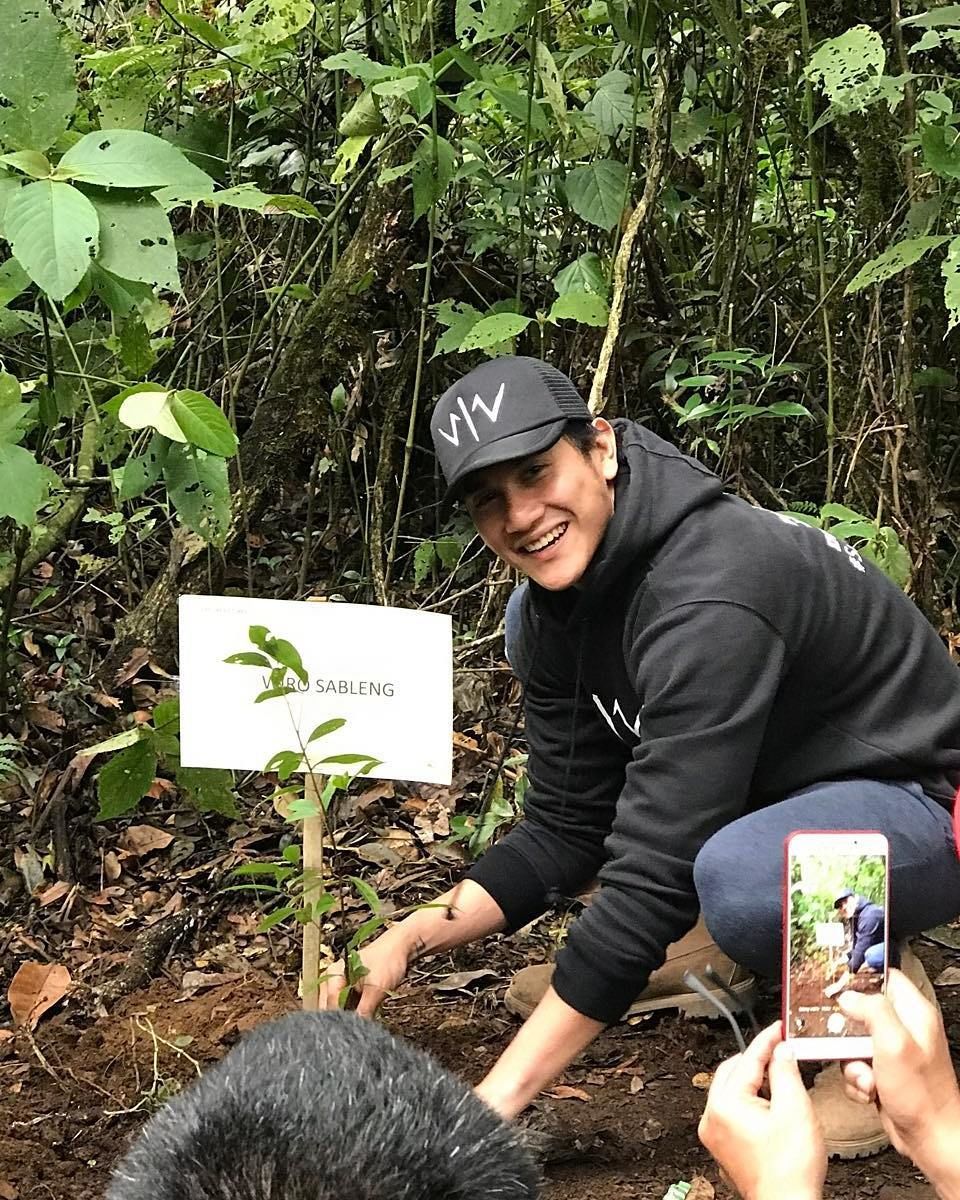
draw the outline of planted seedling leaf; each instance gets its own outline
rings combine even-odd
[[[584,166],[574,168],[566,175],[565,188],[568,201],[572,209],[585,221],[605,231],[611,231],[620,219],[627,196],[628,174],[624,164],[610,160],[601,159]]]
[[[177,147],[152,134],[132,129],[113,129],[88,133],[67,150],[58,164],[58,171],[63,176],[106,187],[148,189],[163,187],[213,189],[213,179],[191,163]]]
[[[30,1030],[35,1029],[42,1015],[65,996],[73,986],[68,969],[62,965],[36,962],[24,962],[13,976],[8,990],[7,997],[14,1023]]]
[[[342,718],[333,718],[317,726],[309,736],[308,742],[312,742],[321,738],[341,728],[346,724],[346,720]]]
[[[147,792],[156,773],[157,763],[156,753],[148,741],[142,740],[119,753],[104,766],[99,775],[98,786],[99,810],[94,819],[101,821],[120,816],[134,809]]]
[[[40,180],[21,188],[10,197],[4,215],[4,230],[14,255],[31,279],[54,300],[61,301],[80,283],[98,249],[99,224],[96,210],[88,198],[69,184],[52,180]]]
[[[190,390],[180,390],[170,394],[169,402],[171,415],[191,443],[210,453],[228,458],[237,452],[238,440],[226,417],[213,401],[202,393]]]
[[[272,664],[270,660],[264,655],[254,651],[243,651],[231,655],[225,658],[224,662],[228,664],[233,664],[254,666],[266,668],[271,668]]]

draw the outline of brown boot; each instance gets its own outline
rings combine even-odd
[[[841,1063],[834,1063],[823,1069],[816,1077],[811,1094],[814,1110],[823,1129],[829,1158],[846,1159],[864,1158],[880,1152],[889,1145],[889,1139],[884,1131],[876,1107],[851,1100],[845,1094]],[[936,994],[919,960],[906,945],[901,954],[901,969],[931,1004],[938,1005]]]
[[[646,988],[628,1010],[628,1016],[676,1007],[689,1017],[710,1017],[718,1015],[717,1010],[703,997],[689,989],[683,981],[684,972],[691,970],[702,977],[704,968],[709,964],[731,988],[740,1000],[740,1007],[753,1003],[757,984],[753,976],[722,953],[713,941],[701,919],[689,933],[668,948],[666,960],[662,967],[652,974]],[[521,969],[513,978],[504,997],[504,1004],[510,1012],[525,1018],[532,1013],[548,988],[554,969],[552,963]],[[720,998],[729,1006],[729,998],[717,991]]]

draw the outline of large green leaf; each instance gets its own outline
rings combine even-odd
[[[244,9],[237,26],[239,36],[245,41],[278,43],[305,28],[313,18],[314,6],[311,0],[251,0]]]
[[[414,221],[419,220],[444,194],[453,176],[456,159],[455,151],[448,140],[440,136],[436,136],[436,154],[434,158],[434,138],[429,134],[421,143],[414,157],[414,165],[412,173],[412,184],[414,203]]]
[[[442,301],[435,306],[437,320],[448,328],[437,340],[432,357],[458,351],[465,337],[476,324],[483,319],[483,314],[467,302]]]
[[[341,70],[365,82],[373,82],[393,77],[396,73],[395,69],[373,61],[367,55],[355,50],[346,50],[323,59],[320,65],[328,71]]]
[[[569,292],[591,291],[606,298],[608,288],[606,274],[601,260],[595,252],[587,252],[557,272],[553,280],[553,285],[559,296]]]
[[[73,54],[61,42],[61,28],[44,0],[0,0],[0,94],[5,102],[0,108],[0,142],[13,149],[46,150],[65,130],[76,105],[77,97]]]
[[[100,772],[98,783],[99,810],[94,819],[101,821],[121,816],[135,808],[151,786],[157,767],[157,756],[149,741],[144,739],[122,751],[107,763]]]
[[[50,478],[50,472],[39,464],[31,453],[21,446],[7,443],[0,443],[0,517],[9,516],[19,525],[31,527],[35,524],[37,511],[45,499]]]
[[[117,415],[120,422],[132,429],[152,428],[171,441],[183,444],[189,440],[171,411],[171,399],[174,393],[152,383],[144,383],[130,388],[126,393],[122,393]],[[116,403],[117,397],[110,404]]]
[[[62,157],[56,170],[64,176],[100,186],[149,189],[167,186],[213,189],[213,182],[209,176],[191,163],[177,147],[152,134],[132,129],[112,129],[89,133],[76,142]]]
[[[917,15],[901,19],[900,24],[904,26],[933,27],[944,27],[949,28],[960,27],[960,4],[939,5]]]
[[[55,301],[61,301],[77,286],[89,267],[91,256],[97,253],[99,226],[97,213],[89,199],[77,189],[66,183],[41,179],[22,188],[9,201],[5,214],[5,232],[14,255],[30,277]]]
[[[593,291],[567,291],[555,301],[548,315],[548,319],[554,322],[563,319],[571,319],[581,323],[599,327],[607,326],[609,318],[609,311],[606,301]]]
[[[124,501],[137,498],[159,481],[166,455],[168,442],[159,434],[155,432],[143,455],[130,457],[124,465],[119,490],[119,498]]]
[[[952,239],[942,266],[942,274],[945,282],[944,299],[949,318],[948,329],[953,329],[960,321],[960,237]]]
[[[181,519],[186,526],[214,545],[221,545],[225,539],[230,515],[229,488],[225,459],[215,455],[208,455],[204,451],[172,443],[168,451],[163,473],[170,497]]]
[[[238,440],[225,415],[210,398],[202,393],[190,390],[180,390],[170,395],[170,412],[190,443],[220,457],[229,457],[236,453]]]
[[[630,76],[621,70],[613,70],[608,72],[597,81],[596,90],[593,96],[584,107],[584,111],[588,113],[599,132],[609,136],[615,135],[632,121],[634,102],[632,92],[633,83]]]
[[[456,0],[455,19],[456,34],[458,39],[469,38],[473,43],[502,38],[513,32],[526,21],[530,10],[528,0]]]
[[[627,169],[623,163],[601,159],[587,165],[575,168],[567,174],[565,185],[567,198],[574,211],[585,221],[605,231],[610,231],[618,222],[623,210],[628,179]]]
[[[12,197],[22,186],[20,178],[0,169],[0,236],[4,236],[4,222],[5,212],[9,201]]]
[[[181,288],[177,265],[177,255],[173,232],[165,212],[152,197],[97,193],[92,199],[100,220],[100,249],[96,259],[99,265],[120,278],[149,284],[153,289],[179,292]]]
[[[11,258],[0,264],[0,307],[4,307],[9,304],[30,286],[31,280],[15,258]]]
[[[181,767],[176,770],[176,782],[199,811],[212,811],[230,818],[236,818],[240,815],[236,805],[231,771],[222,769]]]
[[[484,318],[475,324],[465,336],[460,346],[461,351],[489,348],[514,337],[523,331],[533,318],[507,312],[494,314]]]
[[[932,249],[942,245],[950,240],[949,236],[923,236],[900,241],[863,266],[846,287],[845,294],[855,293],[870,285],[878,284],[894,276],[916,262]]]
[[[942,178],[953,179],[960,179],[960,145],[957,140],[956,129],[942,125],[927,125],[922,128],[920,140],[925,165]]]
[[[812,56],[806,72],[807,76],[821,85],[831,101],[842,100],[845,93],[882,74],[886,56],[881,34],[861,23],[822,44]]]

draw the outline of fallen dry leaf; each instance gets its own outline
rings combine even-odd
[[[113,882],[117,880],[122,872],[122,868],[116,854],[112,850],[105,853],[103,861],[103,867],[104,875],[108,881]]]
[[[52,732],[57,732],[65,726],[65,720],[63,716],[42,703],[26,703],[23,707],[24,714],[29,723]]]
[[[122,703],[120,699],[99,691],[94,691],[91,695],[95,703],[101,707],[109,709],[119,709]]]
[[[0,1200],[18,1200],[19,1194],[18,1189],[8,1181],[0,1179]]]
[[[483,981],[493,981],[499,978],[495,971],[488,969],[481,969],[477,970],[457,972],[444,976],[431,986],[433,991],[440,992],[448,992],[468,989],[473,984]]]
[[[23,964],[14,975],[8,990],[7,998],[15,1024],[26,1025],[30,1030],[34,1029],[43,1013],[57,1003],[70,991],[72,984],[69,972],[64,966],[30,961]]]
[[[715,1189],[712,1183],[707,1179],[700,1175],[694,1175],[691,1181],[691,1185],[686,1195],[685,1200],[714,1200],[715,1194]]]
[[[23,877],[27,890],[31,894],[35,893],[44,884],[44,868],[42,860],[33,846],[28,844],[26,847],[14,846],[14,865]]]
[[[665,1129],[662,1123],[653,1117],[646,1120],[641,1128],[640,1135],[642,1141],[647,1142],[656,1140],[663,1136]]]
[[[65,881],[58,881],[41,893],[38,898],[38,902],[40,906],[47,906],[62,898],[71,891],[72,885]]]
[[[692,1086],[700,1090],[708,1090],[712,1084],[713,1076],[713,1072],[699,1072],[692,1077],[691,1082]]]
[[[181,982],[181,990],[185,992],[194,992],[233,983],[243,978],[242,973],[214,973],[199,971],[186,971],[183,976]]]
[[[643,1079],[640,1075],[636,1075],[631,1078],[630,1087],[629,1089],[631,1094],[636,1094],[644,1089],[645,1084]]]
[[[384,799],[392,799],[395,795],[395,786],[393,780],[384,780],[367,789],[357,797],[357,808],[364,811],[378,801]]]
[[[40,650],[31,631],[24,632],[22,644],[24,648],[31,656],[35,657],[39,656]]]
[[[126,829],[120,839],[120,847],[130,856],[142,857],[153,851],[164,849],[173,841],[173,834],[148,825],[132,825]]]
[[[565,1085],[557,1085],[544,1094],[556,1099],[575,1099],[585,1102],[589,1102],[592,1098],[589,1093],[582,1089]]]
[[[145,647],[136,647],[127,662],[117,673],[115,680],[115,686],[119,687],[131,680],[137,673],[149,660],[151,656],[150,650]]]
[[[12,1039],[16,1036],[14,1031],[9,1029],[0,1029],[0,1043]]]
[[[960,967],[948,967],[941,972],[934,981],[935,986],[956,986],[960,985]]]

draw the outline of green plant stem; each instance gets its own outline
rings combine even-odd
[[[524,149],[521,167],[520,196],[518,200],[519,222],[516,287],[515,292],[516,305],[519,313],[522,299],[526,230],[526,208],[531,144],[532,140],[532,115],[534,98],[536,57],[538,42],[536,17],[531,19],[528,52],[529,59],[527,77],[526,100],[526,112],[524,132]]]

